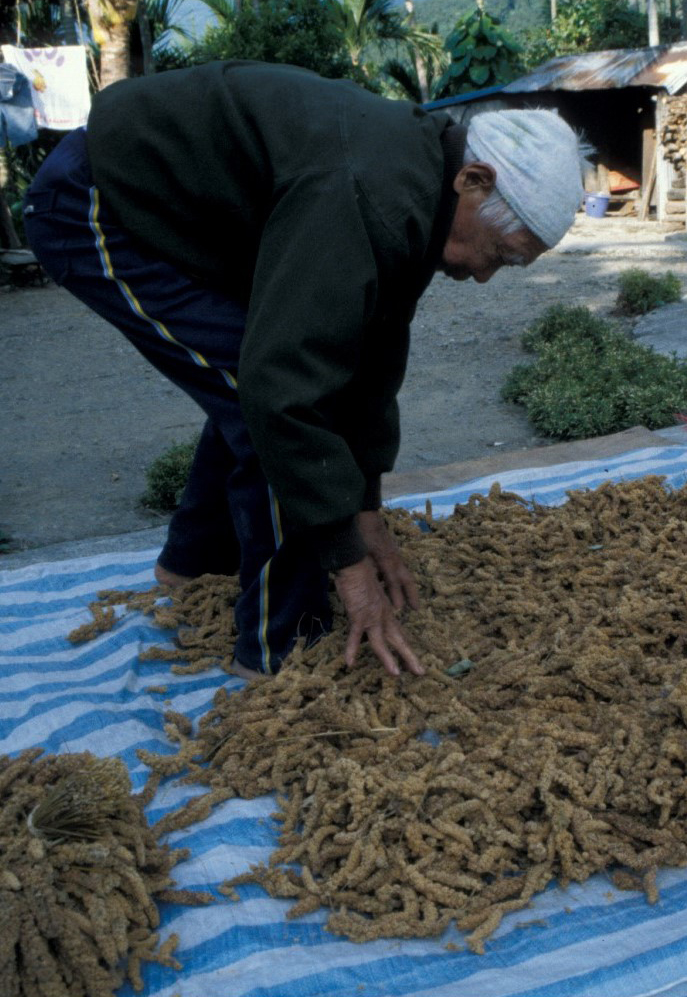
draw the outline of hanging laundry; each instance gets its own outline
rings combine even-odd
[[[10,144],[16,146],[33,141],[38,134],[29,80],[13,66],[0,63],[0,147]]]
[[[6,64],[12,65],[29,79],[37,126],[60,130],[70,130],[85,124],[89,113],[90,103],[86,59],[86,50],[84,46],[65,46],[42,48],[20,48],[10,45],[2,45],[1,49]]]

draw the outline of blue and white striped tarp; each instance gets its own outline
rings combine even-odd
[[[663,870],[659,875],[660,901],[650,907],[641,895],[618,892],[604,875],[564,890],[552,886],[536,899],[531,909],[506,917],[480,957],[469,952],[455,928],[435,940],[386,940],[357,945],[326,933],[322,913],[287,922],[288,902],[269,899],[258,887],[242,887],[240,904],[222,899],[205,909],[162,904],[162,936],[178,932],[183,973],[153,965],[143,969],[147,997],[420,997],[687,997],[687,870]],[[163,661],[139,662],[139,650],[161,642],[161,634],[146,618],[133,614],[89,644],[72,647],[65,634],[90,619],[86,606],[102,588],[149,588],[157,550],[115,553],[0,572],[0,755],[40,745],[49,753],[91,751],[99,755],[117,755],[127,762],[135,788],[141,788],[147,773],[134,754],[138,747],[171,752],[163,732],[163,712],[170,706],[194,719],[206,713],[219,683],[238,690],[242,683],[217,670],[189,676],[172,674]],[[661,473],[677,488],[687,482],[687,448],[673,446],[640,450],[609,459],[506,472],[430,495],[403,496],[390,504],[423,510],[429,496],[436,516],[499,480],[503,488],[548,505],[564,501],[566,490]],[[251,801],[233,800],[218,808],[209,819],[169,837],[172,844],[191,848],[191,858],[175,870],[179,886],[208,890],[257,861],[267,860],[276,840],[272,798]],[[148,810],[152,821],[200,790],[166,783]],[[151,686],[167,686],[167,693],[145,691]]]

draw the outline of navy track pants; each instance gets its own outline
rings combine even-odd
[[[237,391],[238,360],[246,316],[244,308],[224,294],[197,281],[140,247],[112,218],[91,177],[83,128],[66,136],[41,167],[25,199],[25,227],[31,247],[48,275],[121,331],[149,362],[196,401],[207,417],[180,507],[173,517],[159,563],[171,572],[194,577],[204,573],[240,574],[241,594],[234,611],[238,633],[235,656],[243,665],[258,671],[274,673],[299,636],[311,643],[331,626],[327,576],[307,535],[291,530],[263,472],[241,413]]]

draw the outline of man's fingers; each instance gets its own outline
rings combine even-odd
[[[405,604],[405,597],[402,585],[395,581],[391,581],[387,579],[387,593],[390,601],[395,610],[401,610]]]
[[[402,630],[399,626],[396,626],[388,636],[388,640],[408,670],[417,675],[424,675],[426,671],[408,643]]]
[[[419,591],[413,575],[399,557],[387,557],[376,560],[376,564],[384,581],[389,599],[396,610],[402,609],[406,602],[414,609],[420,609]]]
[[[382,629],[375,626],[368,631],[368,640],[373,651],[387,672],[394,677],[399,677],[400,671],[397,662],[387,646]]]
[[[397,656],[405,668],[417,675],[424,674],[424,670],[409,644],[395,614],[405,603],[405,599],[416,600],[417,594],[411,573],[406,569],[399,571],[399,565],[395,564],[385,593],[377,573],[380,566],[369,556],[361,561],[340,570],[335,577],[337,591],[343,602],[349,620],[349,632],[344,651],[344,659],[348,667],[352,667],[358,654],[363,636],[367,636],[371,649],[390,675],[398,676],[400,672]]]
[[[344,654],[344,659],[348,667],[352,667],[356,658],[360,647],[361,639],[363,633],[362,629],[351,625],[346,644]]]
[[[419,590],[413,576],[408,571],[407,577],[403,579],[403,589],[408,603],[412,609],[418,610],[420,607],[420,601]]]
[[[419,660],[408,643],[403,631],[395,621],[385,628],[380,627],[370,628],[367,632],[370,646],[389,674],[397,676],[401,673],[396,659],[397,655],[407,670],[416,675],[424,675],[425,671]]]

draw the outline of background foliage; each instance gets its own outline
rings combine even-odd
[[[208,29],[203,39],[186,52],[187,63],[202,63],[215,59],[252,59],[269,62],[290,63],[315,71],[328,78],[335,78],[353,75],[352,68],[342,37],[336,29],[331,13],[329,0],[262,0],[258,6],[247,4],[238,9],[229,11],[219,24]]]
[[[208,16],[201,36],[191,34],[184,20],[185,0],[6,0],[0,3],[0,41],[32,46],[83,41],[88,47],[94,88],[118,78],[223,59],[238,58],[294,63],[331,78],[347,77],[378,93],[421,102],[503,84],[552,56],[601,48],[645,46],[648,39],[646,0],[557,0],[557,15],[552,21],[553,0],[201,0]],[[20,205],[26,186],[41,160],[60,136],[42,130],[36,143],[7,152],[0,147],[0,195],[8,203],[21,237]],[[677,20],[678,0],[657,0],[661,14],[661,41],[668,41],[687,34],[687,0],[680,0],[683,22]]]
[[[646,0],[556,0],[475,0],[357,0],[202,0],[208,27],[202,37],[191,37],[184,16],[185,0],[137,0],[110,0],[19,0],[0,3],[0,41],[16,41],[17,9],[21,20],[21,45],[39,45],[68,41],[81,24],[83,38],[92,46],[94,67],[108,44],[101,25],[118,14],[117,31],[129,32],[129,63],[119,67],[122,76],[150,70],[149,59],[158,70],[205,61],[209,58],[256,58],[302,65],[330,77],[346,76],[384,93],[424,100],[500,84],[553,56],[603,48],[638,47],[648,44]],[[681,9],[687,19],[687,4],[673,0],[656,0],[661,16],[661,41],[674,40],[687,29],[676,16]]]
[[[639,48],[647,45],[647,14],[625,0],[558,0],[557,15],[554,22],[532,30],[526,37],[524,60],[527,68],[532,68],[552,57],[589,51],[625,48]],[[680,25],[677,19],[664,12],[660,19],[660,35],[663,43],[680,38]]]
[[[479,89],[505,84],[516,78],[522,71],[521,48],[512,36],[502,28],[500,20],[478,8],[459,19],[445,44],[451,62],[437,83],[435,97],[443,97],[467,93]]]

